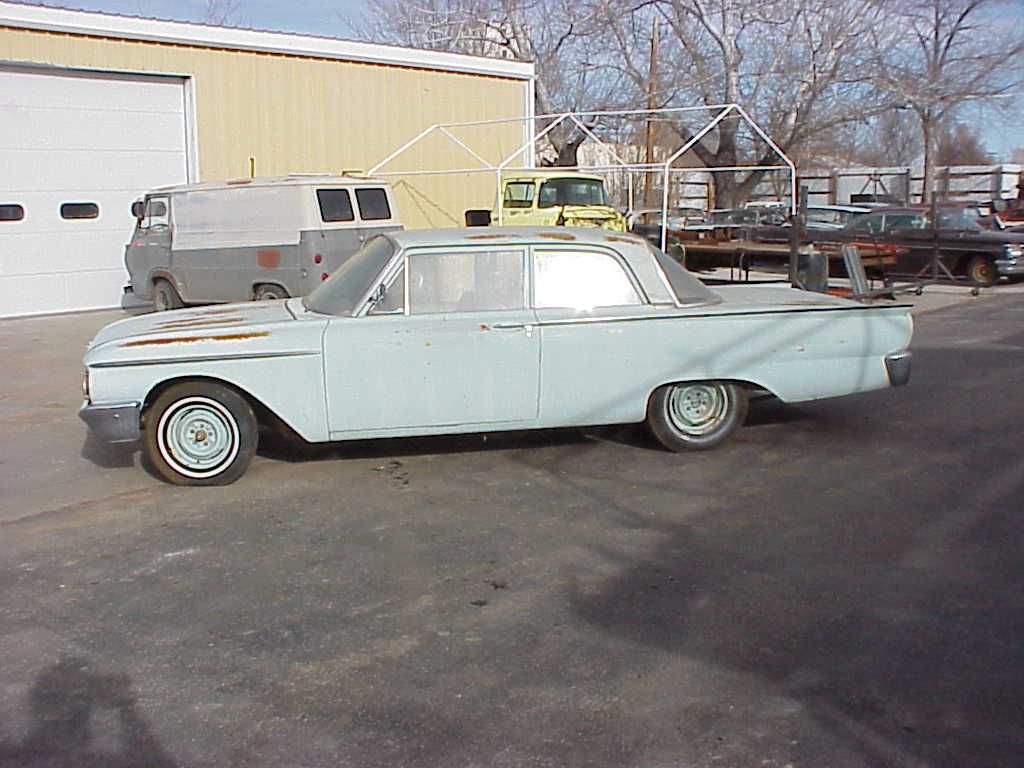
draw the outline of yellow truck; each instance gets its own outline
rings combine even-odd
[[[503,176],[495,210],[466,210],[466,222],[468,226],[507,225],[550,226],[587,226],[622,232],[627,230],[625,216],[608,204],[602,176],[557,169],[512,171]]]

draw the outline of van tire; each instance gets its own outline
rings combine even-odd
[[[164,311],[182,308],[184,305],[181,298],[176,290],[167,280],[161,279],[157,279],[153,285],[153,301],[156,311]]]
[[[254,295],[254,300],[261,301],[275,300],[289,298],[287,291],[278,285],[272,284],[263,284],[256,287]]]

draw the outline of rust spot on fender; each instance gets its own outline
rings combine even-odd
[[[468,240],[478,240],[495,239],[508,238],[514,236],[510,233],[487,233],[485,234],[473,235],[465,237]]]
[[[538,235],[538,237],[566,241],[575,241],[577,236],[567,233],[545,232]]]
[[[259,267],[264,268],[273,269],[279,267],[281,256],[280,251],[276,249],[259,249],[257,252],[257,262]]]
[[[269,336],[268,330],[259,332],[215,335],[194,336],[148,339],[126,342],[120,345],[125,348],[192,343],[211,341],[236,341]]]
[[[480,324],[479,328],[480,328],[481,331],[489,331],[491,327],[486,324]]]

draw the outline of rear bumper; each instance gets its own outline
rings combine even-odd
[[[140,422],[141,404],[137,402],[102,405],[95,405],[86,401],[83,405],[78,414],[96,436],[108,443],[126,443],[138,441],[141,436]]]
[[[910,377],[912,356],[911,350],[903,350],[905,351],[890,354],[885,356],[885,364],[888,376],[891,386],[902,386],[908,383]]]

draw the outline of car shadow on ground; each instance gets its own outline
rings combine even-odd
[[[1002,368],[1017,370],[1023,352],[1002,346],[986,349],[924,349],[914,362],[942,386],[912,400],[878,394],[835,405],[815,426],[831,433],[832,440],[816,440],[814,452],[789,451],[765,473],[748,473],[743,486],[723,497],[720,510],[694,508],[688,520],[660,522],[661,543],[644,558],[625,562],[617,574],[571,591],[574,614],[610,635],[724,669],[764,687],[765,697],[784,696],[856,759],[855,765],[1024,765],[1023,697],[1024,663],[1019,639],[1024,620],[1024,570],[1020,566],[1021,433],[1003,412],[975,408],[988,376]],[[821,746],[802,739],[790,756],[795,764],[822,764]],[[696,499],[709,479],[680,474],[678,493]],[[801,418],[801,410],[778,404],[758,418]],[[843,437],[842,427],[857,422],[857,434]],[[955,413],[971,413],[970,419],[950,419]],[[872,415],[859,423],[857,411]]]

